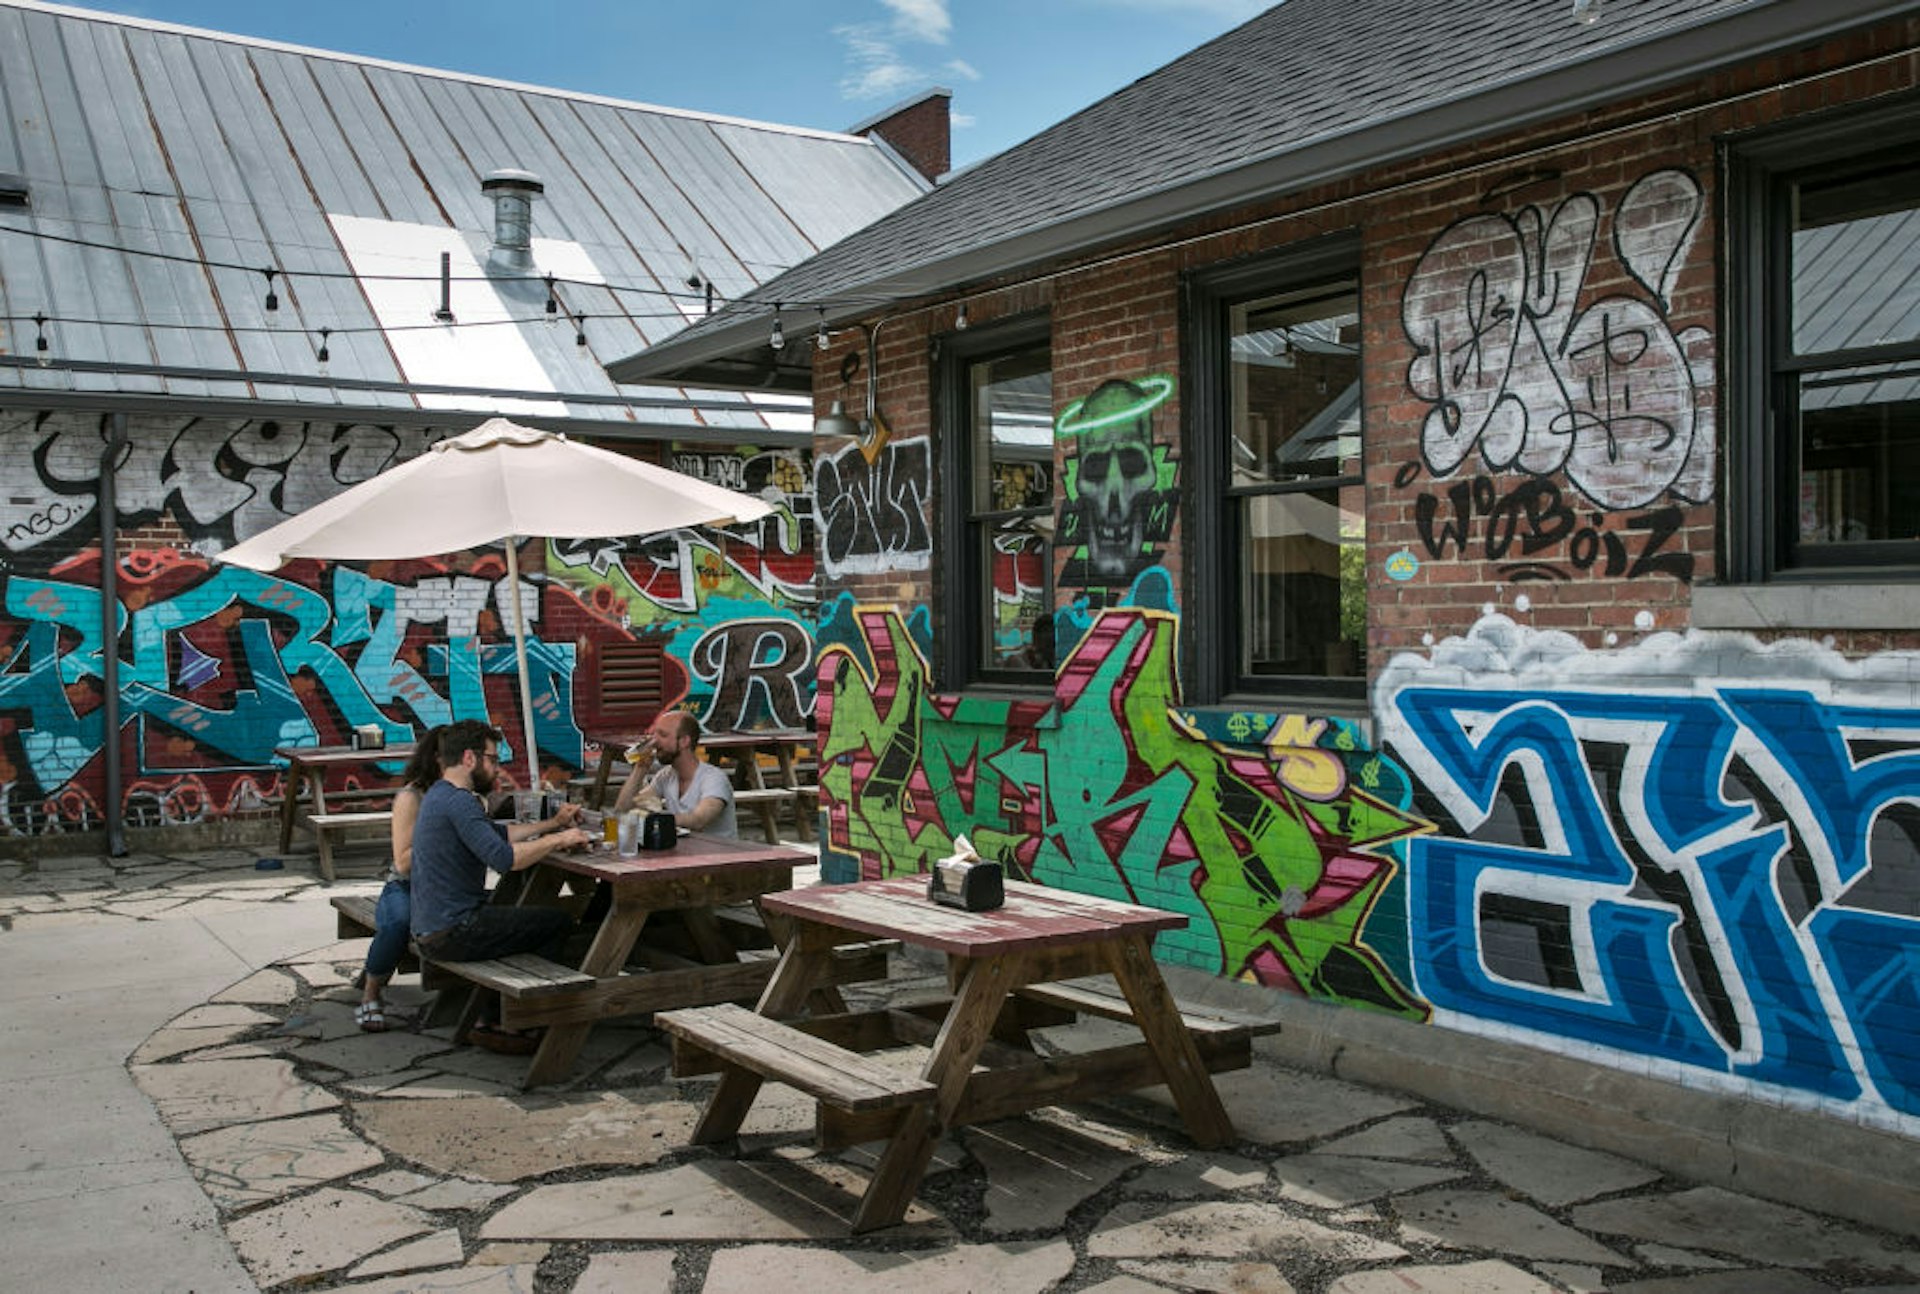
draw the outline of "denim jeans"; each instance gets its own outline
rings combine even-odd
[[[375,914],[376,931],[366,957],[365,970],[368,978],[384,980],[392,976],[406,950],[408,940],[411,909],[411,891],[408,881],[396,877],[387,882],[376,903]]]
[[[575,925],[571,915],[559,909],[488,904],[478,908],[457,925],[421,941],[422,949],[435,961],[464,961],[487,960],[523,953],[536,953],[553,959]]]

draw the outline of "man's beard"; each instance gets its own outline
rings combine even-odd
[[[490,794],[495,788],[497,781],[497,772],[483,765],[474,767],[470,780],[471,789],[484,796]]]

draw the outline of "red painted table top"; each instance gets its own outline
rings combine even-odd
[[[543,859],[541,864],[617,885],[683,879],[739,868],[786,867],[790,876],[791,868],[807,858],[787,848],[694,834],[682,837],[674,850],[646,851],[628,858],[602,850],[557,852]]]
[[[926,897],[926,876],[918,875],[844,885],[821,885],[769,895],[761,901],[767,910],[814,922],[890,938],[960,956],[979,957],[1032,949],[1075,945],[1186,927],[1184,915],[1022,882],[1007,882],[1005,906],[985,912],[969,912],[936,904]]]

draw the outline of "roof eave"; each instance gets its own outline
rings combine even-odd
[[[821,295],[907,299],[935,295],[956,286],[1032,270],[1053,260],[1142,235],[1227,208],[1273,198],[1541,121],[1624,99],[1748,60],[1912,12],[1911,0],[1828,0],[1816,5],[1770,0],[1712,21],[1618,47],[1585,62],[1551,65],[1537,74],[1300,145],[1237,167],[1043,225],[1015,236],[900,268],[891,274],[839,284]],[[606,367],[615,383],[691,382],[688,372],[714,373],[713,362],[743,363],[746,351],[766,345],[759,318],[749,314],[736,321],[693,328]],[[779,279],[761,286],[756,295],[778,294]],[[805,270],[805,261],[786,272]]]

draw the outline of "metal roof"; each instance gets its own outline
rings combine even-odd
[[[0,171],[25,178],[27,205],[0,204],[0,402],[125,401],[331,407],[348,416],[429,409],[508,411],[554,421],[674,428],[779,426],[734,393],[615,387],[602,363],[672,334],[705,309],[685,280],[696,270],[724,300],[743,293],[926,190],[928,184],[866,138],[679,111],[330,53],[24,0],[0,0]],[[532,172],[545,186],[533,206],[534,280],[486,275],[495,214],[481,177],[504,167]],[[557,301],[583,321],[584,349],[570,323],[545,324],[546,272],[558,277]],[[435,323],[440,254],[451,257],[454,327]],[[266,312],[267,267],[275,268],[276,313]]]
[[[1068,119],[947,181],[684,332],[610,367],[618,380],[752,381],[768,368],[768,302],[826,303],[832,322],[873,314],[876,303],[946,295],[1236,205],[1260,201],[1633,95],[1870,23],[1915,13],[1914,0],[1605,0],[1594,24],[1574,21],[1570,0],[1479,0],[1451,5],[1414,0],[1288,0]],[[811,374],[792,366],[781,379],[797,390]]]

